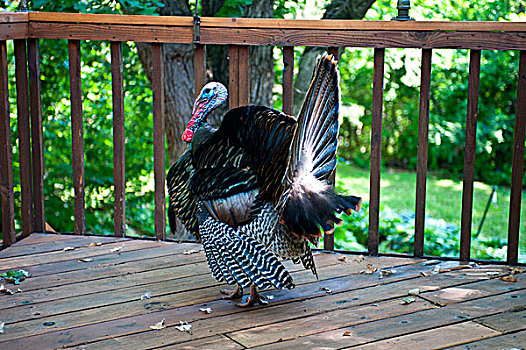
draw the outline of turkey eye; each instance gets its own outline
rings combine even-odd
[[[204,92],[202,93],[206,94],[210,93],[210,89],[208,88],[202,91]]]

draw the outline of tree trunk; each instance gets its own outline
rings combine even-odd
[[[294,88],[294,115],[297,115],[302,104],[312,76],[312,73],[317,57],[327,50],[321,47],[307,47],[300,59],[298,73],[295,77]],[[323,19],[362,19],[367,11],[376,0],[333,0],[326,7]]]

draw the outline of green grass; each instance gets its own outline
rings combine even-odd
[[[426,215],[460,226],[462,198],[462,189],[463,185],[461,180],[443,178],[428,174],[427,181],[426,208]],[[381,207],[387,207],[400,213],[415,213],[416,172],[386,169],[382,171],[380,197]],[[497,191],[497,203],[492,203],[486,217],[480,237],[482,239],[488,239],[497,238],[507,240],[510,188],[499,187]],[[341,162],[337,168],[337,181],[341,187],[346,188],[349,193],[360,196],[368,203],[369,197],[369,170],[347,165]],[[476,233],[492,190],[492,186],[475,181],[474,189],[472,232]],[[525,260],[526,252],[526,195],[523,190],[521,210],[520,245],[521,260]],[[475,239],[472,244],[477,244]]]

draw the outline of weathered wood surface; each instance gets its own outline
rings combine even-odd
[[[297,286],[291,291],[263,291],[264,295],[273,295],[268,306],[245,309],[237,308],[232,301],[220,300],[220,286],[208,271],[200,245],[132,240],[120,238],[32,234],[28,239],[34,244],[24,244],[25,239],[5,251],[9,257],[0,258],[0,273],[18,263],[33,275],[18,286],[8,285],[15,292],[19,286],[22,291],[11,295],[0,294],[1,321],[6,322],[4,334],[0,334],[0,348],[16,349],[72,347],[90,349],[143,349],[163,346],[169,348],[291,348],[319,346],[326,348],[342,348],[351,346],[392,349],[393,345],[420,348],[450,346],[503,336],[510,332],[518,332],[515,338],[506,335],[506,344],[512,344],[524,329],[523,319],[526,302],[526,274],[516,274],[517,282],[506,282],[498,278],[510,274],[506,266],[464,266],[458,269],[458,263],[441,263],[441,273],[426,278],[420,273],[432,271],[436,265],[425,265],[423,260],[398,258],[380,258],[322,253],[315,253],[320,279],[316,280],[310,272],[290,262],[285,263],[292,274]],[[414,287],[421,290],[414,303],[406,305],[400,303]],[[182,320],[192,325],[192,334],[176,330]],[[155,331],[149,327],[163,319],[167,328]],[[77,262],[78,257],[94,257],[94,262]],[[392,271],[391,275],[380,278],[382,269]],[[209,315],[198,310],[208,306],[213,310]],[[141,300],[141,295],[150,290],[150,299]],[[86,246],[100,240],[101,246]],[[76,249],[63,251],[66,246]]]

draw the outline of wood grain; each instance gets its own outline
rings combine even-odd
[[[118,42],[111,42],[111,61],[112,83],[113,119],[113,161],[114,167],[113,171],[114,177],[114,235],[120,237],[124,237],[126,228],[125,211],[125,129],[124,103],[123,70],[122,43]]]
[[[194,57],[195,77],[195,82],[194,97],[195,99],[199,96],[200,91],[205,84],[206,70],[205,46],[200,44],[195,45]]]
[[[34,231],[39,232],[44,232],[45,227],[44,184],[43,136],[42,114],[41,99],[40,62],[39,47],[39,43],[38,39],[27,39],[28,55],[29,81],[30,88],[29,90],[31,121],[32,161],[33,189]]]
[[[25,39],[18,39],[14,41],[15,67],[16,85],[17,107],[18,136],[19,142],[20,183],[21,189],[21,209],[22,237],[27,237],[33,230],[33,206],[31,152],[29,104],[29,90],[27,60],[27,48]]]
[[[68,43],[69,61],[71,113],[72,151],[73,180],[74,192],[74,215],[75,221],[74,230],[75,234],[85,234],[85,184],[84,161],[83,127],[82,104],[81,67],[81,55],[80,42],[76,40],[70,40]]]
[[[508,264],[515,265],[518,261],[519,239],[522,189],[524,162],[524,152],[526,119],[526,51],[520,51],[517,95],[514,140],[512,167],[511,188],[509,217],[508,234],[508,243],[507,260]]]
[[[10,112],[8,83],[9,79],[8,74],[8,67],[7,48],[6,41],[0,41],[0,135],[0,191],[2,207],[2,223],[3,245],[4,248],[9,246],[16,242],[14,219],[14,203],[13,182],[12,159],[11,131],[10,128]]]
[[[28,23],[0,23],[0,40],[15,39],[24,39],[28,37]],[[0,17],[1,19],[1,14]]]
[[[419,112],[418,146],[417,165],[416,191],[415,210],[415,224],[414,255],[421,258],[424,254],[424,235],[425,213],[426,191],[428,151],[429,106],[430,96],[431,72],[431,66],[432,50],[428,49],[422,50],[421,71],[420,99]]]
[[[283,63],[284,67],[283,70],[283,93],[282,97],[283,101],[283,106],[282,111],[289,115],[293,115],[293,91],[294,69],[294,47],[290,46],[284,46],[283,49]]]
[[[228,88],[229,94],[229,109],[231,109],[239,107],[239,53],[239,46],[233,45],[229,45],[229,58],[228,56],[229,63],[229,84]]]
[[[468,85],[467,109],[465,133],[464,173],[462,199],[461,235],[460,250],[460,261],[468,261],[470,258],[471,236],[472,216],[473,194],[473,186],[475,166],[477,115],[478,113],[478,105],[479,83],[481,52],[480,50],[470,50],[469,80]]]
[[[240,46],[238,49],[238,80],[237,84],[239,85],[238,99],[239,97],[238,104],[240,106],[246,106],[250,104],[250,61],[249,46]]]

